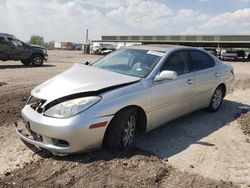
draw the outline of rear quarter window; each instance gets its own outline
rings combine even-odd
[[[4,39],[3,37],[0,37],[0,44],[3,44],[5,40]]]
[[[7,42],[5,38],[4,37],[0,37],[0,43],[1,45],[6,44],[7,44]]]
[[[192,50],[194,51],[189,51],[190,57],[190,70],[191,72],[196,71],[207,69],[212,67],[215,66],[215,63],[213,59],[207,54],[203,52],[199,51]]]

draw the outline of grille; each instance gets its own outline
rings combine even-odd
[[[45,100],[36,98],[32,96],[31,96],[28,101],[27,104],[31,106],[31,108],[38,112],[38,113],[42,113],[43,111],[42,105],[47,101]]]

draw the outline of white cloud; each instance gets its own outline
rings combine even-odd
[[[246,9],[241,9],[234,12],[229,12],[221,14],[208,17],[199,24],[187,27],[187,29],[181,34],[236,34],[250,34],[250,19],[249,21],[250,15],[250,8]]]
[[[244,8],[246,9],[241,9],[234,12],[229,12],[213,16],[207,19],[206,22],[194,28],[197,28],[195,29],[202,31],[200,32],[220,33],[223,31],[223,33],[239,33],[243,32],[240,30],[248,30],[249,32],[247,33],[250,33],[250,20],[249,21],[250,15],[250,8]]]
[[[197,0],[200,2],[210,2],[214,0],[212,0]]]
[[[24,40],[28,40],[32,34],[38,34],[44,36],[47,41],[51,40],[68,41],[83,42],[85,37],[85,29],[89,29],[91,39],[97,39],[104,35],[131,35],[136,34],[140,35],[151,34],[157,35],[176,34],[194,34],[235,33],[250,32],[250,8],[240,9],[233,12],[228,12],[215,15],[208,15],[196,10],[183,8],[178,10],[173,10],[165,3],[155,0],[109,0],[106,4],[101,0],[91,0],[93,1],[81,0],[63,1],[57,0],[0,0],[0,18],[1,32],[11,33]],[[240,1],[249,1],[247,0],[237,0]]]
[[[250,0],[239,0],[237,1],[244,2],[250,2]]]
[[[185,23],[190,22],[205,21],[208,17],[209,16],[198,11],[195,11],[191,9],[181,9],[177,11],[172,18],[172,21],[175,23]]]
[[[84,41],[84,33],[87,28],[90,30],[90,37],[95,38],[103,33],[109,33],[110,30],[114,32],[119,32],[118,28],[114,27],[110,24],[108,20],[103,19],[103,14],[98,10],[94,8],[88,9],[85,8],[73,1],[65,3],[61,3],[57,0],[46,0],[42,1],[38,0],[8,0],[5,4],[0,5],[0,16],[6,18],[0,20],[1,32],[11,33],[27,41],[32,34],[38,34],[44,36],[46,40],[80,41]]]
[[[173,14],[172,10],[167,6],[165,4],[159,3],[155,1],[132,0],[129,0],[126,6],[117,8],[118,9],[114,9],[108,13],[106,14],[109,18],[124,22],[128,25],[134,28],[138,28],[138,27],[146,29],[149,29],[155,27],[162,25],[160,24],[166,25],[168,20],[165,18]]]
[[[125,3],[125,1],[121,0],[109,0],[105,2],[106,1],[100,0],[74,0],[74,2],[76,2],[82,5],[87,5],[89,6],[103,8],[108,9],[117,8],[124,5]]]

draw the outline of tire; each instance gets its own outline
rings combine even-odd
[[[210,101],[209,108],[208,106],[208,111],[213,113],[214,112],[218,111],[222,104],[224,95],[225,94],[225,90],[222,86],[218,86],[214,92]]]
[[[132,145],[134,141],[136,131],[136,127],[138,123],[138,117],[136,108],[129,108],[119,112],[119,113],[115,115],[107,129],[104,140],[104,146],[109,149],[114,150],[121,150],[126,148]]]
[[[21,63],[25,66],[26,66],[30,65],[30,61],[28,60],[21,60]]]
[[[32,54],[31,60],[30,60],[32,64],[32,65],[37,66],[41,66],[42,65],[44,60],[42,56],[43,55],[35,54],[33,56]]]

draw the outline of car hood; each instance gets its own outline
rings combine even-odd
[[[102,90],[106,88],[114,88],[114,86],[119,86],[124,84],[128,84],[140,80],[141,78],[126,75],[117,73],[110,71],[94,67],[81,64],[75,64],[71,68],[64,72],[54,77],[38,86],[32,90],[31,95],[37,98],[51,101],[56,99],[74,94]]]
[[[31,48],[37,48],[42,49],[46,49],[46,48],[41,46],[35,45],[30,45]]]

